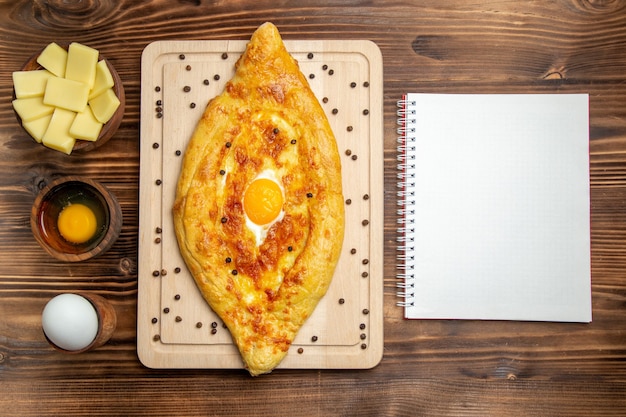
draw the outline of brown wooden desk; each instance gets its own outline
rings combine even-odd
[[[295,7],[272,1],[84,1],[37,0],[0,3],[0,94],[5,98],[0,104],[0,365],[0,415],[56,415],[203,415],[438,415],[461,416],[512,415],[563,416],[626,415],[626,129],[626,5],[625,1],[561,0],[550,2],[489,1],[301,2]],[[384,306],[385,346],[383,361],[374,370],[282,370],[254,380],[243,371],[187,370],[150,370],[141,365],[136,355],[138,217],[140,59],[143,48],[151,41],[181,39],[245,39],[264,21],[274,21],[286,39],[370,39],[380,47],[384,60],[384,94],[385,232]],[[455,321],[405,321],[395,299],[395,184],[396,102],[405,91],[480,93],[590,93],[593,324]],[[36,50],[52,41],[79,41],[100,49],[118,69],[126,88],[126,114],[117,136],[97,151],[69,158],[32,143],[16,122],[11,106],[11,74]],[[118,195],[125,216],[121,237],[108,254],[81,264],[59,263],[44,253],[31,235],[28,215],[36,193],[47,181],[61,174],[83,174],[105,183]],[[53,352],[40,331],[40,312],[47,300],[59,293],[78,290],[93,291],[112,301],[120,321],[111,341],[96,351],[78,356]]]

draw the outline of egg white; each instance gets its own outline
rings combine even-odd
[[[246,226],[252,233],[255,237],[256,245],[257,247],[263,244],[267,235],[269,229],[275,224],[283,219],[285,214],[284,210],[283,207],[277,217],[269,223],[263,225],[259,225],[250,220],[244,209],[244,214]],[[258,174],[251,182],[261,178],[268,179],[276,183],[280,188],[283,198],[283,202],[285,199],[285,193],[284,188],[274,169],[265,169]]]

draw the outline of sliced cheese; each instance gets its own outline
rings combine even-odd
[[[39,96],[43,96],[46,86],[48,80],[53,74],[47,70],[20,71],[16,71],[12,73],[14,88],[16,98],[25,98]]]
[[[89,88],[86,84],[76,81],[64,78],[56,77],[51,77],[47,83],[43,99],[44,104],[78,112],[83,111],[87,104],[89,93]]]
[[[48,147],[65,153],[69,155],[73,148],[76,139],[70,135],[69,130],[75,118],[76,113],[62,108],[57,108],[52,115],[48,128],[42,138],[42,143]]]
[[[107,89],[105,92],[89,100],[89,105],[91,108],[96,119],[102,123],[108,122],[118,108],[120,104],[119,100],[112,89]]]
[[[104,124],[110,120],[121,104],[113,89],[115,82],[106,60],[98,60],[100,51],[75,42],[70,44],[67,50],[52,42],[39,54],[37,61],[44,69],[25,71],[16,71],[12,73],[15,95],[13,106],[20,119],[25,130],[38,142],[52,148],[70,154],[77,139],[93,141],[98,139]]]
[[[90,141],[95,141],[97,140],[103,125],[103,123],[99,122],[94,116],[90,106],[87,106],[84,111],[77,114],[69,130],[69,134],[77,139],[80,139]]]
[[[55,107],[44,104],[43,97],[39,96],[34,97],[14,99],[12,103],[14,109],[24,123],[53,113],[55,109]]]
[[[39,143],[41,143],[43,137],[49,125],[50,121],[52,117],[52,114],[49,114],[42,117],[21,123],[28,133],[32,137]]]
[[[79,43],[73,42],[68,47],[67,65],[65,74],[65,78],[83,83],[87,85],[90,90],[93,87],[96,74],[96,66],[98,61],[99,51]]]
[[[96,66],[96,74],[94,84],[89,95],[90,99],[95,97],[101,94],[108,89],[114,87],[114,80],[112,75],[105,61],[101,59]]]
[[[37,58],[37,63],[58,77],[64,77],[65,75],[68,53],[64,48],[53,42],[46,46],[46,47]]]

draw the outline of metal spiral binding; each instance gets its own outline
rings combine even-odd
[[[415,184],[414,179],[415,137],[411,134],[415,133],[416,111],[408,108],[412,105],[416,105],[414,101],[409,101],[403,98],[397,102],[398,109],[397,146],[397,203],[398,207],[397,211],[397,254],[396,295],[399,299],[396,304],[402,307],[413,306],[415,281],[414,266],[410,261],[414,261],[414,252],[413,239],[414,228],[412,227],[415,201],[413,198],[415,194],[413,189]]]

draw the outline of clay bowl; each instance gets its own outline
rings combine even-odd
[[[89,151],[98,148],[107,142],[117,131],[122,121],[125,110],[125,92],[121,78],[111,63],[101,55],[99,55],[99,60],[104,59],[113,78],[114,82],[113,89],[120,102],[119,107],[108,122],[104,124],[96,141],[91,141],[77,140],[72,151]],[[21,68],[22,71],[39,70],[44,68],[36,61],[45,48],[45,46],[29,58]],[[15,115],[20,125],[22,125],[21,119],[15,111]],[[59,45],[67,50],[69,45]],[[15,99],[15,92],[13,92],[13,99]]]
[[[107,251],[115,242],[119,236],[122,225],[122,213],[119,203],[114,195],[103,185],[90,179],[74,176],[66,176],[53,181],[42,190],[36,198],[31,210],[30,222],[33,235],[42,248],[52,256],[59,260],[70,262],[80,262],[97,256]],[[84,243],[71,243],[60,234],[57,221],[62,210],[70,204],[82,204],[86,206],[94,213],[96,220],[96,233]]]

